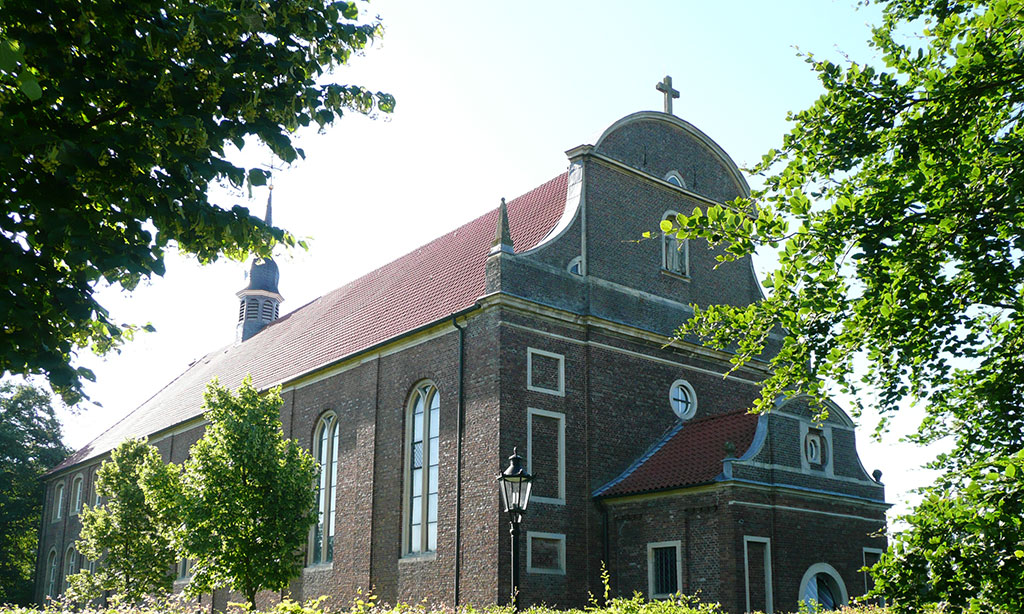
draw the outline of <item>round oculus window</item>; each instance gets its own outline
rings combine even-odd
[[[697,399],[694,390],[690,384],[684,380],[678,380],[672,384],[670,391],[670,404],[673,411],[680,419],[686,420],[692,417],[695,413],[697,405]]]

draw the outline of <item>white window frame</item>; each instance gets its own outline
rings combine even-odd
[[[533,475],[533,416],[538,416],[558,420],[558,466],[557,485],[558,496],[554,498],[541,496],[534,494],[531,498],[531,502],[565,505],[565,414],[529,407],[527,411],[527,472]]]
[[[806,571],[800,583],[798,595],[798,602],[803,601],[809,582],[813,579],[820,573],[824,573],[831,576],[839,589],[841,603],[836,605],[845,605],[849,603],[849,595],[843,579],[836,569],[829,564],[821,562],[813,565]]]
[[[413,387],[406,404],[404,415],[405,436],[402,459],[403,467],[402,512],[402,557],[424,557],[435,556],[436,550],[429,549],[428,525],[430,512],[429,507],[429,442],[431,435],[429,431],[430,414],[429,399],[435,397],[438,399],[438,482],[440,482],[440,425],[441,399],[439,387],[431,380],[422,380]],[[424,500],[422,509],[423,514],[420,544],[417,548],[411,543],[410,518],[412,503],[412,487],[411,462],[413,429],[412,427],[413,411],[417,397],[426,387],[433,388],[433,397],[428,394],[424,402],[424,465],[422,469],[426,484],[422,494]],[[438,508],[441,500],[440,484],[437,484]],[[438,527],[440,527],[440,508],[437,509]]]
[[[674,593],[655,593],[654,554],[654,549],[667,548],[671,547],[675,549],[676,561],[676,570],[677,592],[683,591],[682,564],[682,551],[681,540],[672,540],[674,541],[650,542],[647,545],[647,565],[648,587],[647,593],[650,599],[663,599],[671,597]]]
[[[565,575],[566,571],[566,534],[527,531],[527,573],[557,575]],[[534,538],[549,539],[557,540],[559,543],[558,552],[560,569],[557,570],[548,568],[535,568],[532,564],[532,542]]]
[[[79,514],[83,503],[83,499],[82,497],[84,485],[84,476],[80,473],[75,475],[72,481],[71,506],[69,512],[69,516],[74,516]]]
[[[567,271],[572,274],[580,276],[584,276],[583,264],[583,260],[582,256],[577,256],[571,260],[567,266]],[[573,270],[575,266],[578,266],[578,271]]]
[[[335,456],[340,438],[340,423],[335,411],[327,411],[320,416],[313,431],[313,438],[311,442],[311,450],[314,458],[320,466],[314,487],[317,493],[316,506],[317,519],[323,513],[325,528],[321,546],[320,559],[315,559],[317,521],[315,519],[309,534],[307,553],[307,566],[331,566],[333,562],[333,541],[335,536],[332,531],[329,537],[327,528],[332,519],[328,515],[337,517],[336,500],[332,501],[330,494],[333,489],[336,493],[337,475],[337,464]],[[321,457],[321,431],[327,427],[336,431],[334,440],[328,439],[326,463]],[[321,484],[324,484],[328,494],[321,500],[320,494]],[[327,559],[328,545],[328,538],[331,542],[331,558]]]
[[[565,396],[565,360],[564,355],[535,348],[527,347],[527,389],[531,391],[560,396]],[[558,360],[558,389],[553,389],[545,388],[533,385],[532,378],[532,364],[534,355],[542,356]]]
[[[62,480],[55,485],[54,492],[54,508],[52,516],[52,521],[56,522],[63,518],[63,511],[65,487],[64,481]]]
[[[666,273],[688,279],[690,278],[689,241],[685,239],[681,240],[677,239],[674,233],[663,233],[661,242],[662,252],[661,269]],[[676,250],[682,263],[680,270],[670,266],[669,251],[669,243],[673,243],[680,248]],[[675,225],[678,212],[672,210],[668,210],[661,216],[660,221],[669,220]]]
[[[677,379],[671,385],[669,391],[669,402],[670,408],[677,417],[681,420],[690,420],[696,413],[698,403],[698,399],[695,391],[692,385],[686,379]],[[689,409],[685,414],[679,414],[674,406],[674,399],[673,394],[677,387],[682,387],[689,393],[691,400],[691,405]]]
[[[773,589],[771,559],[771,542],[770,538],[744,535],[743,539],[744,555],[744,573],[745,587],[746,609],[747,612],[751,611],[749,565],[749,556],[748,543],[765,543],[764,559],[763,563],[765,572],[765,604],[766,614],[773,614]]]

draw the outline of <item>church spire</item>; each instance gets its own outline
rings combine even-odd
[[[514,253],[513,244],[511,236],[507,213],[507,206],[504,198],[502,198],[499,210],[497,226],[494,240],[493,240],[490,252],[491,254],[502,253]]]
[[[240,300],[236,333],[236,343],[244,342],[279,316],[279,305],[284,301],[278,290],[279,274],[278,266],[271,257],[264,258],[254,257],[251,263],[248,279],[248,285],[235,294]],[[272,225],[272,193],[273,187],[271,184],[266,208],[265,221],[266,225]]]
[[[267,204],[266,209],[265,218],[264,220],[266,225],[272,226],[272,196],[274,187],[272,183],[269,186],[269,191]]]

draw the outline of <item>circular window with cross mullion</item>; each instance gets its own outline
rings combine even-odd
[[[693,417],[696,411],[697,405],[697,398],[693,387],[685,380],[680,379],[675,381],[670,388],[670,405],[674,413],[682,420],[687,420]]]

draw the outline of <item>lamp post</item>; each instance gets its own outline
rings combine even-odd
[[[504,510],[509,515],[511,542],[511,596],[513,609],[518,611],[519,561],[519,527],[529,502],[534,477],[527,472],[523,464],[523,460],[514,446],[513,453],[509,458],[509,466],[496,478],[500,485]]]

